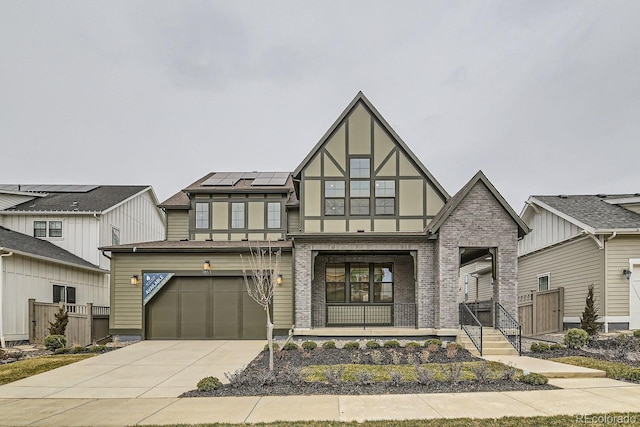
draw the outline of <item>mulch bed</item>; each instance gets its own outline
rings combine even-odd
[[[550,385],[533,386],[525,383],[508,379],[481,381],[462,381],[456,384],[445,381],[433,381],[426,386],[415,381],[385,382],[376,382],[366,385],[344,381],[335,383],[323,382],[308,382],[301,380],[297,374],[298,368],[314,365],[335,365],[356,363],[372,365],[377,364],[392,368],[394,359],[396,363],[407,364],[407,358],[418,360],[422,349],[407,349],[403,348],[371,350],[367,349],[351,350],[318,348],[311,351],[282,350],[274,353],[274,372],[270,374],[268,367],[268,351],[263,351],[243,370],[235,373],[230,384],[225,384],[217,390],[210,392],[202,392],[195,390],[184,393],[179,397],[236,396],[294,395],[346,395],[444,393],[495,391],[513,391],[557,389]],[[429,353],[429,363],[452,363],[481,361],[465,350],[459,350],[454,357],[448,357],[445,349]],[[376,350],[382,354],[382,362],[374,363],[372,356]]]

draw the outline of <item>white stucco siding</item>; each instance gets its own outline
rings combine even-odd
[[[92,303],[98,306],[109,306],[109,294],[105,279],[106,274],[15,254],[4,258],[2,267],[4,293],[3,310],[3,330],[6,341],[28,340],[28,299],[33,298],[40,302],[53,302],[53,285],[70,286],[76,288],[76,304],[83,304]]]

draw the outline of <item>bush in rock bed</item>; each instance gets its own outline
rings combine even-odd
[[[425,341],[424,346],[424,347],[428,348],[431,346],[437,346],[438,348],[442,347],[442,341],[438,339],[433,338]]]
[[[336,349],[336,343],[333,341],[327,341],[323,343],[322,346],[323,349]]]
[[[208,392],[216,390],[220,388],[222,384],[218,378],[210,376],[202,379],[197,383],[197,387],[198,391],[204,392]]]
[[[549,347],[550,350],[563,350],[564,348],[564,346],[562,344],[558,343],[553,343],[555,344],[551,344]]]
[[[369,349],[376,349],[380,348],[380,344],[376,341],[374,340],[370,340],[366,342],[365,347]]]
[[[293,342],[288,342],[283,346],[283,350],[289,351],[294,350],[299,350],[299,347]]]
[[[45,337],[44,344],[47,349],[51,351],[54,351],[60,348],[66,347],[67,341],[65,335],[50,335]]]
[[[535,373],[529,373],[527,374],[522,376],[519,380],[527,384],[534,385],[543,385],[548,383],[548,378],[545,376],[541,374]]]
[[[633,333],[633,337],[640,338],[640,330],[634,330]]]
[[[359,343],[352,341],[345,343],[342,348],[345,349],[350,350],[359,349],[360,347]]]
[[[585,330],[577,328],[570,328],[564,338],[564,344],[568,347],[574,349],[578,349],[585,346],[589,341],[589,335]]]
[[[549,344],[540,342],[533,342],[530,347],[530,351],[536,353],[542,353],[550,350],[550,348]]]
[[[420,348],[420,344],[416,342],[407,342],[404,347],[407,349],[414,350]]]
[[[400,347],[400,343],[396,340],[388,340],[382,345],[386,348],[398,348]]]
[[[278,344],[274,342],[273,345],[273,349],[274,351],[278,351],[279,350],[279,346]],[[268,343],[264,345],[263,351],[269,351],[269,348]]]
[[[302,349],[310,351],[315,349],[317,348],[317,344],[315,342],[311,341],[306,341],[302,343]]]

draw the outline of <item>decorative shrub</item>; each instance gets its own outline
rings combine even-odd
[[[216,390],[220,388],[222,384],[218,378],[210,376],[202,379],[197,383],[197,387],[198,391],[204,392],[208,392]]]
[[[79,345],[74,345],[72,348],[71,346],[70,353],[76,354],[85,353],[89,352],[88,351],[88,349],[86,347]]]
[[[382,345],[386,348],[398,348],[400,347],[400,343],[396,340],[388,340]]]
[[[345,349],[350,350],[359,349],[360,347],[359,343],[352,341],[345,343],[342,348]]]
[[[449,358],[453,358],[456,356],[459,349],[459,345],[457,343],[453,342],[449,342],[446,347],[447,357]]]
[[[390,352],[392,363],[392,364],[397,365],[403,364],[402,363],[402,358],[401,354],[393,350],[390,351]]]
[[[585,304],[585,308],[580,319],[581,323],[581,329],[585,330],[589,337],[595,337],[600,331],[602,327],[602,323],[597,323],[598,317],[599,319],[598,310],[595,304],[594,289],[594,285],[592,284],[588,286],[588,291]]]
[[[381,351],[379,350],[373,350],[370,355],[372,363],[376,365],[382,365],[384,361],[384,357]]]
[[[277,343],[273,342],[273,349],[274,351],[278,351],[279,349],[279,345]],[[263,351],[269,351],[269,348],[268,343],[264,345]]]
[[[54,355],[64,354],[68,354],[70,351],[70,349],[62,347],[63,348],[57,348],[54,352],[53,351]]]
[[[555,344],[551,344],[549,347],[550,350],[560,350],[564,349],[564,346],[562,344],[558,343],[553,343]]]
[[[317,344],[315,342],[311,341],[306,341],[302,343],[302,348],[309,351],[313,350],[317,348]]]
[[[542,353],[550,350],[550,348],[549,344],[545,343],[537,342],[535,342],[531,344],[530,349],[532,352],[537,353]]]
[[[48,321],[49,325],[48,329],[50,335],[60,335],[64,336],[68,322],[68,314],[61,305],[55,315],[55,320],[53,323]]]
[[[336,347],[336,343],[333,341],[326,341],[322,344],[322,348],[325,349],[335,349]]]
[[[44,344],[47,349],[51,351],[55,351],[57,349],[66,347],[67,341],[65,335],[50,335],[45,337]]]
[[[637,338],[640,338],[640,330],[634,330],[633,332],[633,336]]]
[[[570,328],[567,332],[564,338],[564,344],[568,347],[573,349],[577,349],[583,347],[588,343],[589,339],[589,335],[585,330],[577,328]]]
[[[299,347],[294,342],[290,341],[291,342],[287,342],[283,347],[283,350],[289,351],[294,350],[299,350]]]
[[[548,383],[548,378],[545,376],[541,374],[535,373],[530,373],[520,377],[520,381],[531,385],[543,385]]]
[[[374,340],[370,340],[366,342],[365,346],[369,349],[376,349],[380,348],[380,344],[376,341]]]
[[[420,348],[420,344],[416,342],[407,342],[404,347],[407,349],[414,350],[418,348]]]
[[[438,347],[439,349],[442,345],[442,341],[438,339],[432,338],[425,341],[424,346],[424,347],[428,347],[427,348],[434,345]]]

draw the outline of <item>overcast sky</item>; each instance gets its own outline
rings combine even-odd
[[[116,1],[92,2],[3,1],[0,10],[0,183],[101,184],[151,184],[161,201],[211,171],[293,171],[360,89],[450,194],[454,194],[481,168],[518,214],[530,194],[640,193],[640,1],[364,1],[225,1]]]

